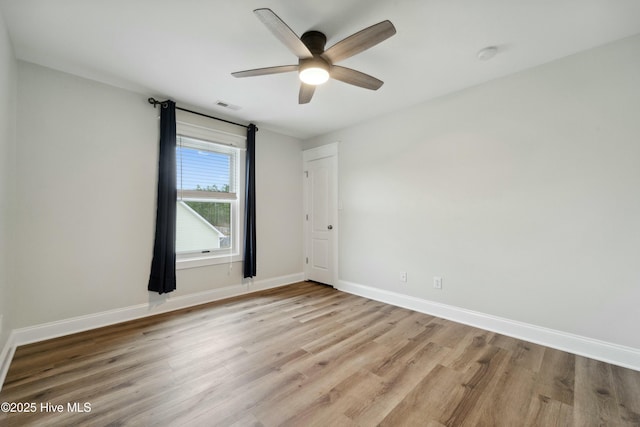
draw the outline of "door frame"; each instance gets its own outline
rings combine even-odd
[[[303,268],[305,280],[308,280],[308,264],[306,261],[309,254],[311,238],[308,218],[309,202],[308,169],[308,163],[312,161],[330,157],[334,158],[333,176],[331,178],[331,184],[330,195],[334,209],[330,212],[332,229],[331,245],[332,269],[331,273],[332,281],[329,285],[336,287],[338,282],[338,251],[339,229],[338,212],[339,208],[338,197],[338,142],[335,142],[303,151],[303,216],[303,234],[304,238],[303,257]]]

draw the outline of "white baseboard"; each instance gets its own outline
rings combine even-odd
[[[13,330],[0,354],[0,391],[10,364],[16,347],[22,345],[36,342],[136,319],[190,307],[210,302],[299,282],[304,280],[303,272],[290,275],[261,280],[248,280],[244,283],[187,295],[179,296],[150,294],[150,301],[145,304],[140,304],[123,308],[51,322]]]
[[[16,346],[14,343],[14,334],[10,333],[5,344],[0,352],[0,391],[2,390],[2,386],[5,378],[10,366]]]
[[[632,348],[573,334],[503,318],[401,294],[345,281],[339,281],[336,289],[371,299],[454,321],[553,348],[635,370],[640,372],[640,349]]]

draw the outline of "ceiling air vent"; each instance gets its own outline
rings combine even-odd
[[[216,106],[233,110],[238,110],[242,107],[235,105],[234,105],[224,101],[219,100],[215,102],[215,104]]]

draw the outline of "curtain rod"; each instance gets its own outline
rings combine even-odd
[[[249,128],[249,126],[238,123],[224,119],[205,114],[194,111],[176,106],[176,109],[194,114],[205,117],[224,122],[245,128]],[[152,97],[148,98],[148,102],[154,106],[154,109],[157,105],[161,105],[162,107],[166,107],[168,101],[158,101]],[[259,130],[256,126],[256,132]]]

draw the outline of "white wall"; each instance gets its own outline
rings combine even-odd
[[[8,337],[12,323],[9,311],[10,286],[11,278],[9,271],[11,249],[10,238],[12,219],[11,210],[14,182],[14,163],[13,159],[15,147],[16,62],[3,18],[0,14],[0,316],[2,320],[2,325],[0,329],[0,355]]]
[[[24,62],[18,62],[17,163],[17,201],[16,290],[11,302],[15,310],[15,329],[23,327],[151,302],[155,304],[163,301],[146,290],[152,253],[155,212],[158,130],[158,112],[147,103],[146,96],[102,84]],[[299,141],[261,130],[257,136],[258,204],[258,249],[258,279],[267,279],[275,276],[301,273],[301,193],[299,178],[301,169]],[[170,298],[242,283],[241,264],[178,270],[178,289]],[[277,247],[282,256],[275,257],[269,252]]]
[[[256,138],[256,218],[258,254],[257,265],[258,277],[277,277],[303,271],[303,246],[302,223],[303,214],[302,183],[303,166],[301,145],[299,140],[260,128]]]
[[[640,311],[637,306],[640,299],[640,99],[640,36],[635,37],[538,67],[303,143],[305,149],[339,140],[339,190],[343,208],[340,212],[340,280],[351,282],[640,349]],[[433,276],[443,276],[443,291],[432,288]],[[408,271],[408,283],[399,282],[399,271]],[[380,229],[387,238],[379,241]]]

